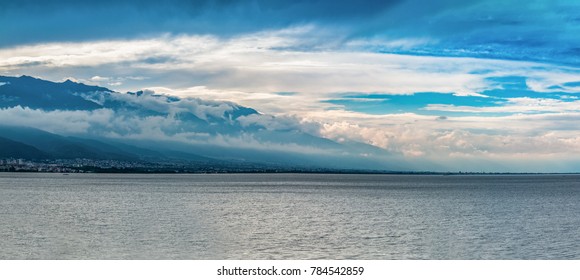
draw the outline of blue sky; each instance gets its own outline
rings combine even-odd
[[[316,123],[319,130],[312,133],[338,141],[355,140],[371,144],[418,162],[427,159],[445,164],[450,169],[462,167],[468,162],[475,168],[497,170],[501,166],[519,166],[517,170],[537,170],[550,163],[559,171],[580,171],[580,139],[580,35],[580,3],[576,1],[404,1],[287,1],[267,0],[178,1],[79,1],[65,0],[45,1],[23,0],[19,1],[0,1],[0,75],[31,75],[57,81],[72,79],[121,91],[144,89],[180,96],[232,101],[267,114],[297,118],[304,124]]]

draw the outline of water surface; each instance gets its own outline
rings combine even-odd
[[[0,259],[580,259],[580,175],[445,176],[407,175],[216,174],[209,175],[109,174],[80,174],[0,173]]]

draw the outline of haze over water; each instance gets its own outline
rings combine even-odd
[[[90,174],[31,174],[0,173],[0,259],[579,259],[580,253],[580,175],[530,175],[476,176],[255,174],[178,175]]]

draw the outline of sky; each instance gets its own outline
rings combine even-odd
[[[413,162],[436,161],[450,170],[580,172],[580,1],[472,1],[460,0],[326,1],[232,0],[210,1],[150,0],[118,1],[26,0],[14,1],[0,0],[0,75],[14,76],[29,75],[55,81],[73,80],[122,92],[144,89],[176,96],[228,101],[253,108],[264,114],[296,119],[310,129],[315,122],[316,134],[337,141],[359,141],[379,147]]]

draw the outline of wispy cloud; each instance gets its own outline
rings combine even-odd
[[[246,95],[265,97],[276,92],[299,92],[293,96],[295,100],[305,96],[314,101],[330,97],[335,93],[356,92],[398,94],[412,94],[416,92],[440,92],[461,95],[476,95],[494,86],[485,78],[495,76],[527,76],[529,87],[536,91],[552,91],[550,87],[580,80],[580,72],[574,68],[535,63],[466,58],[432,57],[374,53],[357,51],[346,48],[322,51],[303,51],[287,49],[301,43],[304,38],[316,37],[317,29],[307,26],[275,31],[267,31],[226,39],[210,36],[164,36],[150,39],[75,43],[60,43],[25,46],[0,50],[0,71],[6,74],[26,73],[56,80],[66,76],[75,76],[80,81],[88,81],[111,87],[120,90],[133,90],[137,88],[170,88],[173,94],[190,95],[223,92],[232,100],[243,104]],[[576,88],[563,86],[563,91],[573,92]],[[137,80],[124,77],[149,77],[145,80]],[[153,63],[149,60],[156,57],[166,57]],[[261,109],[258,102],[246,104]],[[248,93],[237,99],[235,95],[240,92]],[[284,102],[287,106],[293,103]]]
[[[506,103],[501,106],[489,107],[459,106],[444,104],[431,104],[425,107],[425,110],[441,111],[446,112],[458,112],[481,113],[537,113],[580,112],[580,101],[564,101],[556,99],[536,98],[508,98]]]

